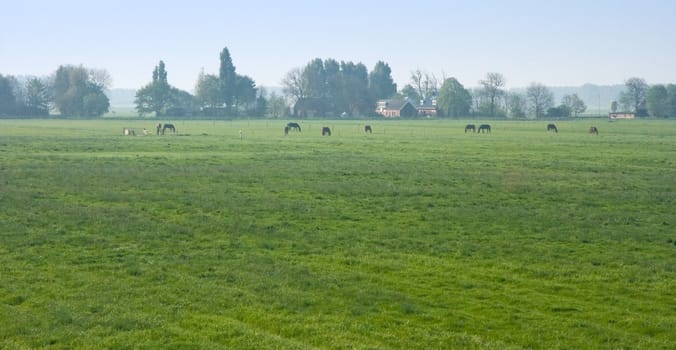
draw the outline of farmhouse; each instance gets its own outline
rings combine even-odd
[[[418,113],[417,109],[413,105],[412,103],[407,100],[395,100],[392,99],[388,100],[378,100],[377,105],[375,112],[387,118],[410,117],[415,117]]]
[[[437,101],[436,97],[433,97],[433,98],[425,100],[421,100],[420,104],[417,108],[419,116],[436,117],[438,112],[437,105]]]
[[[609,115],[609,120],[624,119],[634,119],[635,117],[635,113],[631,112],[610,112]]]

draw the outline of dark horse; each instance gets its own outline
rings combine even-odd
[[[365,125],[365,133],[368,132],[368,133],[372,133],[372,129],[370,125]]]
[[[284,131],[285,136],[289,134],[288,133],[290,129],[288,126],[285,126]]]
[[[290,130],[294,130],[300,132],[301,132],[301,128],[299,124],[294,122],[289,122],[287,125],[287,126],[289,129]]]
[[[547,128],[548,133],[549,131],[553,131],[557,133],[558,133],[558,130],[555,124],[549,124],[548,123]]]
[[[476,128],[474,124],[467,124],[465,128],[465,133],[466,133],[471,130],[472,132],[476,132]]]
[[[327,136],[331,136],[331,131],[329,127],[323,127],[322,130],[322,136],[329,135]]]
[[[484,132],[490,133],[491,131],[491,126],[487,124],[483,124],[481,125],[480,125],[477,132],[479,133]]]
[[[176,133],[176,129],[174,125],[172,124],[165,123],[163,127],[162,128],[162,133],[164,136],[165,131],[168,129],[172,131],[174,133]]]
[[[589,133],[592,134],[598,135],[598,128],[595,126],[591,126],[589,130]]]

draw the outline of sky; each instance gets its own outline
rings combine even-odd
[[[388,63],[399,89],[410,82],[411,72],[420,69],[438,77],[455,77],[466,87],[473,87],[491,71],[504,75],[507,88],[525,87],[534,82],[552,86],[577,86],[587,83],[602,85],[619,84],[632,77],[644,78],[649,84],[676,82],[676,0],[512,0],[442,1],[428,0],[406,1],[334,0],[160,1],[127,0],[93,1],[22,1],[0,0],[0,75],[46,76],[55,72],[59,65],[71,64],[107,70],[112,78],[112,88],[139,88],[151,81],[153,69],[161,59],[165,62],[169,83],[192,93],[199,73],[218,74],[220,51],[227,46],[238,74],[251,76],[259,86],[281,86],[281,80],[291,69],[301,67],[316,57],[363,63],[370,71],[379,60]]]

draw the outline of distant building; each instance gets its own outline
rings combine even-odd
[[[419,116],[436,117],[438,113],[437,102],[436,96],[432,98],[425,100],[421,100],[420,104],[417,108]]]
[[[413,117],[417,116],[418,112],[416,108],[410,101],[406,100],[378,100],[375,112],[387,118]]]
[[[609,115],[609,120],[624,119],[634,119],[636,115],[632,112],[610,112]]]

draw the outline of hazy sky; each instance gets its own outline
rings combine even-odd
[[[379,1],[361,0],[323,1],[319,0],[173,1],[114,0],[108,1],[20,1],[2,0],[0,7],[0,75],[50,75],[62,64],[81,64],[89,68],[104,68],[111,74],[114,88],[139,88],[151,80],[153,67],[161,60],[165,62],[170,84],[192,92],[201,68],[207,73],[218,74],[220,50],[228,46],[238,73],[252,77],[259,86],[279,86],[284,75],[293,68],[303,66],[316,57],[364,63],[370,71],[378,60],[386,61],[399,88],[408,83],[411,71],[419,69],[441,76],[456,77],[467,87],[472,87],[490,71],[504,74],[508,88],[523,87],[535,81],[550,86],[623,83],[628,77],[642,77],[650,83],[676,83],[676,0],[575,0]]]

